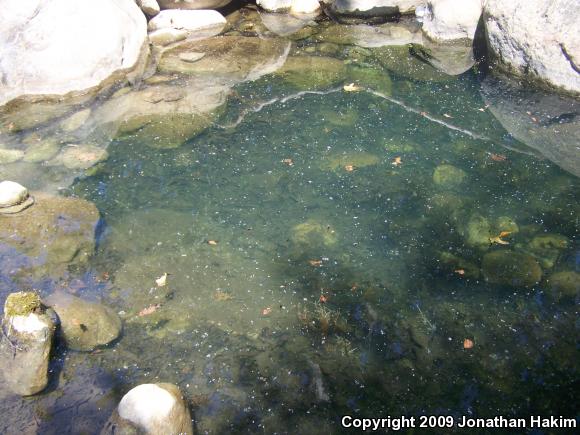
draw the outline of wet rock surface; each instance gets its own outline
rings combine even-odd
[[[48,383],[48,367],[57,320],[54,312],[43,306],[38,295],[32,292],[19,292],[10,294],[6,300],[4,307],[4,315],[1,326],[3,334],[0,338],[0,369],[3,373],[5,383],[13,393],[23,396],[36,394],[44,390]]]
[[[35,275],[63,276],[70,267],[78,267],[85,264],[93,253],[95,245],[95,234],[100,218],[99,213],[93,204],[82,199],[53,196],[39,193],[34,193],[35,204],[19,213],[12,215],[0,215],[0,243],[9,246],[28,259],[16,269],[2,271],[17,278],[24,273],[31,273]]]
[[[122,321],[112,309],[98,303],[86,301],[76,296],[61,291],[57,291],[45,298],[44,302],[56,312],[60,321],[60,332],[66,344],[71,350],[90,351],[98,347],[106,345],[115,340],[120,336],[122,329]]]
[[[488,282],[518,288],[529,288],[539,283],[542,277],[542,269],[535,259],[531,256],[521,253],[504,250],[487,253],[483,258],[482,263],[482,272],[484,277]]]

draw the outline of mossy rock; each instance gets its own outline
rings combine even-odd
[[[392,81],[387,70],[382,69],[365,67],[353,65],[348,66],[348,79],[347,81],[356,83],[357,85],[377,91],[389,96],[392,94]]]
[[[465,242],[468,246],[483,248],[487,249],[490,245],[491,225],[488,219],[477,213],[471,215],[465,227],[462,231]]]
[[[19,316],[25,316],[35,311],[41,307],[41,300],[39,295],[34,292],[14,292],[7,296],[4,307],[4,313],[6,317]]]
[[[433,180],[436,185],[444,189],[455,189],[462,185],[465,180],[467,176],[466,172],[461,169],[449,164],[443,164],[436,167],[433,174]]]
[[[439,260],[445,271],[449,273],[455,272],[461,270],[462,272],[461,276],[467,278],[471,278],[475,279],[479,278],[480,274],[480,269],[478,265],[471,262],[449,252],[439,252]]]
[[[346,66],[341,60],[330,57],[316,56],[294,56],[288,57],[284,65],[274,73],[294,87],[301,90],[311,90],[329,88],[345,81],[347,70]]]
[[[0,149],[0,164],[7,164],[16,162],[22,159],[24,155],[24,151],[15,149]]]
[[[54,140],[49,139],[30,146],[28,147],[23,158],[23,161],[31,163],[38,163],[48,161],[55,157],[60,150],[60,145]]]
[[[537,259],[544,268],[549,269],[553,268],[562,252],[567,249],[569,245],[569,241],[565,236],[558,234],[545,234],[534,237],[523,250]]]
[[[400,76],[414,80],[442,82],[450,81],[456,78],[439,71],[437,69],[411,54],[410,47],[406,45],[403,46],[387,46],[373,49],[373,53],[376,60],[384,67]]]
[[[580,293],[580,274],[574,271],[563,271],[552,274],[546,281],[549,289],[553,297],[558,300],[564,298],[575,299]]]
[[[309,220],[305,222],[297,225],[292,228],[292,240],[294,243],[306,245],[317,245],[332,246],[336,244],[338,239],[335,230],[330,225],[326,225],[315,220]]]
[[[488,253],[483,257],[482,266],[482,272],[486,281],[495,284],[510,286],[516,288],[522,287],[527,288],[532,287],[538,283],[542,277],[542,269],[534,257],[529,255],[517,252],[503,250]]]
[[[359,115],[357,111],[351,108],[339,109],[332,110],[328,109],[320,112],[318,116],[323,120],[329,122],[332,126],[347,127],[353,127],[359,119]]]

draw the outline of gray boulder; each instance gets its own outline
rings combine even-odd
[[[137,3],[143,12],[147,15],[151,17],[157,15],[160,11],[160,7],[157,1],[155,0],[136,0]]]
[[[489,0],[484,7],[484,17],[489,49],[497,64],[506,71],[540,81],[551,86],[575,93],[580,93],[580,32],[572,30],[580,28],[580,8],[577,0],[515,0],[511,1],[499,0]]]
[[[56,325],[56,317],[53,312],[42,305],[39,296],[32,292],[17,292],[9,295],[4,305],[4,315],[2,323],[3,332],[0,338],[0,368],[3,373],[6,384],[14,393],[24,396],[33,395],[43,390],[48,385],[48,366],[53,338]]]
[[[203,38],[207,38],[218,34],[222,31],[226,24],[226,20],[219,12],[212,10],[163,10],[149,22],[148,27],[151,32],[167,29],[172,29],[186,32],[186,37],[194,37],[198,34]]]
[[[62,335],[68,347],[74,350],[90,351],[100,346],[106,345],[118,338],[122,330],[122,322],[118,315],[111,309],[98,303],[86,301],[75,296],[61,291],[57,291],[46,298],[44,303],[54,309],[59,317]]]
[[[128,73],[135,72],[147,50],[146,27],[145,17],[133,0],[56,0],[48,2],[39,0],[22,1],[18,0],[3,0],[0,19],[0,105],[23,96],[58,95],[89,90],[95,91],[117,79],[124,79]]]

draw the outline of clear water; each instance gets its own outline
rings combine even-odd
[[[493,251],[530,252],[534,237],[559,235],[564,242],[556,249],[532,252],[543,262],[550,255],[551,267],[543,267],[544,278],[559,271],[578,271],[578,179],[535,154],[513,151],[528,149],[509,135],[485,107],[474,70],[441,82],[413,80],[385,70],[393,82],[390,98],[404,103],[407,108],[366,91],[350,92],[309,93],[282,101],[299,91],[272,74],[236,87],[225,112],[210,128],[174,149],[157,149],[141,137],[127,135],[108,145],[109,157],[93,175],[78,179],[66,193],[95,202],[106,225],[87,273],[76,277],[82,295],[101,298],[125,318],[124,337],[111,347],[88,355],[58,350],[54,369],[74,386],[61,396],[57,385],[46,395],[2,407],[34,419],[43,433],[92,432],[90,424],[74,426],[72,415],[91,422],[93,428],[104,422],[123,393],[140,382],[172,382],[178,384],[191,404],[198,431],[217,433],[340,433],[340,416],[347,414],[367,417],[432,414],[478,416],[577,415],[578,353],[578,322],[575,296],[560,297],[546,280],[528,287],[490,283],[479,271],[483,256]],[[500,238],[510,244],[490,243],[474,247],[468,243],[466,224],[477,214],[489,222],[491,239],[503,230],[497,219],[508,216],[519,228]],[[460,169],[448,184],[437,184],[433,177],[442,164]],[[155,279],[168,272],[167,287],[156,288]],[[478,134],[478,139],[456,130],[453,126]],[[279,99],[257,111],[260,101]],[[153,305],[156,311],[139,316],[140,311]],[[473,341],[473,347],[465,350],[464,339]],[[425,113],[449,124],[432,122]]]

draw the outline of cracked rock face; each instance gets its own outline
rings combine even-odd
[[[580,21],[580,9],[576,0],[516,0],[507,2],[502,0],[489,0],[484,9],[484,17],[489,47],[493,55],[500,65],[510,72],[538,80],[555,87],[578,94],[580,90],[580,33],[570,30],[577,28]]]

